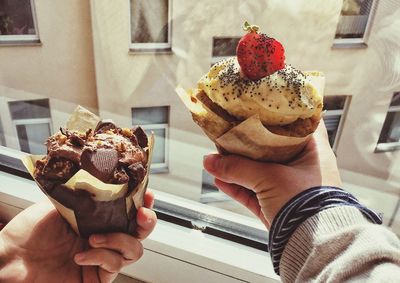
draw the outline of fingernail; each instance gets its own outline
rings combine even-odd
[[[76,260],[74,261],[80,262],[84,260],[85,256],[84,254],[80,253],[78,254],[76,254],[74,258]]]
[[[106,237],[103,235],[92,235],[92,241],[97,244],[98,244],[106,242]]]
[[[206,170],[210,172],[215,172],[217,168],[217,164],[220,159],[221,159],[220,155],[215,154],[211,154],[204,157],[203,164]]]

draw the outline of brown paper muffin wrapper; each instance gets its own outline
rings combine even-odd
[[[148,147],[145,149],[148,155],[147,172],[142,182],[127,195],[128,189],[128,184],[106,184],[90,174],[86,171],[81,169],[64,184],[58,185],[50,192],[46,191],[35,178],[34,174],[36,161],[43,158],[45,156],[31,155],[27,155],[21,160],[39,187],[50,200],[58,211],[76,233],[84,238],[88,238],[91,234],[98,233],[125,232],[134,235],[137,226],[136,219],[137,210],[144,204],[144,195],[147,187],[152,153],[154,144],[154,135],[150,134],[148,141]],[[75,128],[71,125],[71,129]]]
[[[226,121],[214,113],[198,100],[194,96],[197,90],[186,90],[178,86],[176,89],[177,94],[191,113],[193,119],[202,129],[205,133],[215,144],[219,152],[223,154],[237,154],[257,160],[276,162],[286,162],[295,157],[304,148],[311,136],[299,137],[293,137],[278,135],[273,133],[264,127],[257,114],[235,125]]]

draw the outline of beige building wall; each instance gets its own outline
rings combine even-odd
[[[286,48],[286,62],[304,70],[318,69],[324,71],[327,78],[326,95],[351,95],[352,99],[337,150],[340,168],[394,181],[399,175],[399,152],[374,153],[375,148],[392,94],[400,89],[399,65],[400,43],[399,21],[400,17],[400,4],[395,1],[380,1],[368,42],[368,49],[331,49],[342,4],[341,0],[330,1],[322,0],[272,0],[266,1],[212,0],[196,1],[172,0],[172,52],[168,54],[146,53],[129,53],[130,29],[129,0],[91,0],[99,111],[102,115],[111,117],[121,124],[131,124],[131,107],[170,105],[170,126],[169,173],[154,175],[151,180],[153,187],[196,199],[199,195],[193,195],[193,188],[200,192],[201,182],[202,156],[215,148],[193,122],[174,92],[177,83],[187,87],[195,86],[196,82],[210,67],[213,36],[242,36],[241,26],[244,20],[260,25],[263,31],[280,40]]]
[[[41,44],[33,46],[0,46],[0,89],[2,121],[8,144],[16,144],[10,118],[3,114],[7,111],[6,102],[10,100],[31,99],[49,97],[54,129],[62,125],[75,106],[80,104],[123,125],[131,125],[131,107],[170,105],[170,121],[169,172],[152,175],[150,186],[197,200],[200,195],[203,155],[215,149],[213,145],[192,121],[190,115],[175,94],[174,87],[179,84],[188,87],[195,86],[197,80],[209,69],[212,52],[212,37],[217,36],[242,36],[241,26],[244,20],[260,25],[263,31],[280,40],[285,45],[287,62],[303,70],[317,69],[325,72],[327,78],[326,95],[351,95],[352,99],[337,150],[339,166],[343,169],[362,173],[391,181],[399,180],[400,152],[374,153],[375,148],[393,91],[400,91],[400,31],[400,4],[396,1],[380,1],[368,41],[368,49],[331,49],[340,12],[342,0],[271,0],[267,1],[211,0],[196,1],[172,0],[172,52],[167,54],[147,53],[130,53],[130,20],[128,0],[55,1],[45,0],[35,0],[36,14]]]
[[[40,44],[30,44],[10,45],[0,44],[0,60],[1,64],[0,73],[0,108],[7,146],[17,147],[15,132],[11,124],[7,101],[49,98],[53,127],[56,131],[66,120],[73,109],[80,104],[94,111],[98,109],[96,91],[90,10],[89,1],[74,0],[68,1],[34,0]]]

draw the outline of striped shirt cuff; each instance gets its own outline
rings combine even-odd
[[[359,209],[366,218],[373,223],[380,224],[382,223],[381,216],[371,210],[360,204],[358,200],[351,194],[337,187],[323,186],[319,187],[314,187],[302,192],[293,198],[282,207],[273,221],[269,235],[269,250],[274,268],[275,272],[279,275],[279,264],[284,249],[290,237],[299,225],[307,219],[321,211],[326,209],[345,205],[349,206],[353,206]]]

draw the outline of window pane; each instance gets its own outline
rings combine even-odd
[[[240,37],[236,37],[232,38],[226,37],[228,38],[213,38],[213,45],[212,56],[216,57],[217,56],[236,56],[236,48],[238,43],[240,39]]]
[[[325,110],[343,110],[344,108],[347,96],[343,95],[336,95],[332,96],[324,96],[323,101]]]
[[[169,108],[168,106],[163,106],[159,107],[148,107],[136,108],[132,108],[132,124],[135,125],[161,124],[168,124]]]
[[[1,119],[1,115],[0,117],[0,145],[4,146],[6,145],[5,141],[5,137],[3,127],[3,125]]]
[[[131,29],[132,43],[168,43],[168,0],[131,0]]]
[[[165,152],[165,151],[166,129],[146,129],[146,133],[149,134],[153,131],[155,140],[154,147],[154,149],[152,158],[152,162],[153,164],[160,163],[166,163]]]
[[[214,177],[205,170],[202,170],[202,184],[201,193],[204,194],[218,191],[217,187],[214,184]]]
[[[38,100],[16,101],[9,102],[9,107],[12,119],[14,120],[23,119],[46,118],[50,118],[50,114],[49,101],[48,99],[42,99]]]
[[[400,106],[400,92],[398,92],[394,93],[394,94],[391,101],[390,106]]]
[[[363,38],[364,34],[368,21],[369,15],[371,11],[373,0],[344,0],[343,3],[341,14],[337,28],[336,33],[336,38]]]
[[[399,142],[400,140],[400,112],[388,112],[382,129],[378,143],[386,143]]]
[[[17,35],[32,34],[36,34],[34,25],[32,12],[30,0],[0,0],[0,35]]]
[[[331,147],[333,147],[337,133],[341,117],[341,115],[336,115],[332,116],[326,116],[323,118],[327,129],[329,140]]]
[[[46,154],[46,148],[44,143],[50,134],[50,128],[48,123],[43,123],[39,124],[18,125],[16,126],[18,139],[19,141],[21,150],[28,153],[35,154]]]

